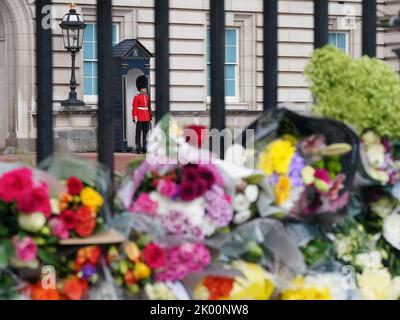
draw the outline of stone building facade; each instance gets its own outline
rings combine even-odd
[[[0,87],[0,149],[11,146],[24,150],[33,150],[36,133],[35,70],[35,26],[34,15],[35,9],[33,0],[0,0],[0,71],[2,75]],[[78,97],[86,102],[86,110],[66,110],[61,107],[61,101],[66,99],[69,89],[70,67],[70,57],[63,46],[59,22],[68,9],[68,1],[53,0],[53,46],[54,116],[56,145],[61,149],[67,148],[72,151],[93,151],[96,147],[97,72],[96,63],[96,27],[95,0],[76,1],[78,10],[84,17],[87,23],[84,48],[77,58]],[[170,26],[171,109],[183,123],[194,122],[208,124],[209,103],[208,90],[208,50],[209,0],[170,0]],[[262,0],[226,0],[226,21],[227,57],[226,74],[228,122],[228,127],[245,127],[262,109],[263,38],[262,29]],[[313,101],[302,72],[313,50],[313,0],[280,0],[278,22],[279,30],[279,101],[295,108],[303,108]],[[138,39],[150,52],[154,52],[154,2],[150,0],[113,0],[113,42],[117,43],[125,39]],[[353,57],[361,56],[361,0],[348,1],[330,1],[330,41]],[[398,70],[398,62],[392,50],[400,45],[400,33],[379,30],[377,45],[378,57],[386,60]],[[398,13],[400,5],[382,0],[379,2],[379,15]],[[151,63],[151,91],[154,98],[154,59]]]

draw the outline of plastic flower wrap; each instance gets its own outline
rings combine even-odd
[[[110,214],[107,200],[109,196],[110,188],[109,176],[106,169],[95,161],[79,159],[72,156],[64,155],[63,156],[50,158],[41,163],[40,167],[46,170],[58,179],[66,186],[66,192],[64,192],[59,200],[59,207],[56,213],[51,220],[51,231],[54,236],[61,240],[73,238],[87,238],[103,228],[104,223],[110,219]]]
[[[362,168],[362,173],[369,179],[382,185],[392,185],[396,183],[400,180],[400,160],[396,144],[392,143],[387,137],[380,137],[372,131],[366,131],[361,137],[360,156]]]
[[[218,250],[220,255],[219,259],[222,261],[231,261],[242,260],[246,262],[258,264],[262,266],[277,278],[285,279],[289,279],[299,272],[305,272],[306,268],[303,257],[297,246],[292,240],[280,221],[264,218],[253,220],[236,228],[228,234],[207,241],[208,245]]]
[[[204,277],[194,290],[194,300],[269,300],[271,297],[275,289],[275,282],[272,276],[268,273],[259,265],[242,261],[234,261],[231,265],[232,268],[242,273],[242,275],[236,277],[210,274]]]

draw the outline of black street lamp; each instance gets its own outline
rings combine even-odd
[[[63,35],[64,47],[71,53],[72,63],[70,85],[70,89],[69,98],[61,103],[62,106],[70,107],[83,106],[85,105],[84,102],[77,99],[76,87],[75,66],[76,55],[82,47],[83,43],[84,29],[86,28],[86,24],[82,16],[76,12],[75,3],[71,3],[69,12],[64,16],[60,25]]]

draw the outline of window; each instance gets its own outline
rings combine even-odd
[[[348,53],[348,36],[346,32],[330,32],[329,35],[329,43],[346,53]]]
[[[83,47],[83,58],[84,64],[83,69],[84,94],[86,97],[91,96],[98,96],[98,81],[97,58],[97,31],[96,24],[87,24],[87,26],[85,29]],[[119,36],[118,33],[118,25],[113,23],[112,34],[112,40],[113,46],[117,44]]]
[[[238,86],[238,72],[238,56],[239,58],[238,49],[238,30],[236,29],[230,28],[225,31],[226,42],[225,45],[225,91],[226,89],[225,96],[229,99],[234,100],[238,100],[239,93]],[[211,97],[211,51],[210,32],[210,28],[207,31],[207,95]]]

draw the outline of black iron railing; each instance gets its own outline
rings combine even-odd
[[[114,166],[114,127],[112,103],[113,97],[111,84],[112,68],[111,62],[112,52],[112,0],[97,0],[98,32],[99,103],[98,112],[98,141],[99,161],[109,167],[112,172]],[[43,29],[41,21],[47,13],[42,11],[45,6],[51,5],[51,0],[36,0],[37,60],[37,161],[42,160],[53,153],[52,89],[52,39],[51,29]],[[225,51],[225,19],[224,0],[210,0],[211,32],[211,128],[215,128],[220,130],[225,128],[225,84],[224,77]],[[169,83],[169,0],[155,0],[156,83],[156,119],[158,120],[169,111]],[[278,100],[278,0],[273,0],[264,1],[264,84],[264,109],[274,108]],[[376,52],[376,0],[365,0],[363,4],[363,53],[374,56]],[[328,43],[328,0],[314,0],[315,8],[315,46],[320,47]]]

